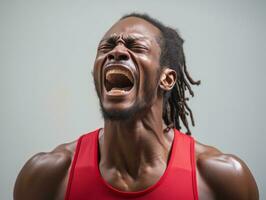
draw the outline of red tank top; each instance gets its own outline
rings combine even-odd
[[[99,129],[95,131],[84,135],[79,138],[76,149],[70,172],[65,200],[107,200],[128,199],[135,200],[133,199],[142,200],[198,200],[195,165],[194,146],[194,139],[191,137],[176,130],[175,131],[174,139],[168,165],[164,173],[157,183],[144,190],[136,192],[126,192],[117,190],[107,183],[101,176],[98,166],[98,139]]]

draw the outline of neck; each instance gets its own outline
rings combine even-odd
[[[166,168],[173,138],[173,131],[164,131],[166,127],[162,119],[162,107],[157,105],[153,105],[141,118],[136,118],[128,120],[115,121],[105,120],[103,132],[100,138],[100,168],[110,169],[114,169],[123,174],[126,174],[135,179],[141,176],[146,168],[160,166],[160,168]]]

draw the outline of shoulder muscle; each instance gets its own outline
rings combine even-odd
[[[58,146],[54,151],[47,153],[38,153],[28,160],[20,172],[18,176],[15,184],[14,193],[14,199],[18,200],[45,199],[55,199],[56,194],[60,184],[63,180],[66,174],[71,163],[72,157],[72,152],[69,146],[72,143]]]
[[[235,156],[230,154],[224,154],[215,148],[202,145],[201,149],[202,148],[197,157],[197,164],[199,172],[204,179],[212,190],[215,195],[217,199],[227,199],[250,200],[258,200],[258,191],[256,183],[250,171],[247,166],[242,160]]]

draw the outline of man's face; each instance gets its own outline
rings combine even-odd
[[[160,71],[160,56],[161,50],[158,42],[160,35],[160,30],[148,22],[139,18],[133,17],[129,17],[117,22],[111,28],[104,36],[99,45],[95,62],[93,75],[94,75],[95,86],[100,102],[104,117],[108,119],[127,119],[138,113],[145,112],[145,109],[149,108],[157,98],[157,93]]]

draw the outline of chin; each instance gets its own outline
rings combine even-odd
[[[125,120],[129,120],[134,118],[145,110],[145,107],[140,104],[136,104],[130,107],[126,108],[119,108],[119,109],[114,108],[110,108],[108,109],[103,106],[101,102],[100,104],[101,108],[101,112],[104,119],[107,120],[113,120],[115,121],[120,120],[124,121]]]

